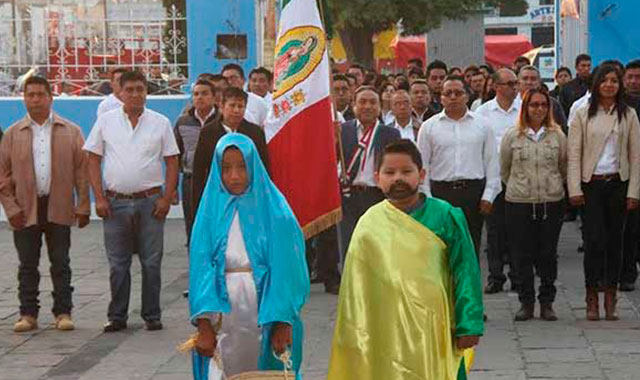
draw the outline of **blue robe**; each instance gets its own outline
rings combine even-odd
[[[270,179],[253,142],[244,135],[234,133],[225,135],[217,144],[208,180],[196,216],[190,244],[190,263],[189,296],[191,320],[193,324],[198,317],[212,313],[229,313],[231,309],[226,287],[225,268],[225,256],[228,233],[234,215],[237,210],[248,256],[252,267],[258,302],[258,323],[262,328],[262,345],[260,358],[257,364],[258,370],[283,370],[283,365],[273,354],[270,340],[271,330],[276,322],[285,322],[293,327],[293,344],[291,348],[293,367],[300,379],[304,329],[300,316],[301,310],[307,299],[310,285],[305,255],[305,244],[302,231],[287,201]],[[250,185],[243,194],[237,196],[229,193],[222,183],[221,168],[223,153],[230,146],[236,146],[243,155]],[[195,380],[208,380],[209,358],[201,356],[193,350],[193,372]]]

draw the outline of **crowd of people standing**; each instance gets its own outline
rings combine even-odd
[[[484,294],[500,293],[508,281],[522,304],[514,319],[521,322],[533,318],[536,300],[535,277],[539,277],[539,317],[550,322],[558,319],[553,307],[558,271],[558,242],[563,223],[581,217],[584,258],[586,319],[600,320],[599,292],[604,292],[604,319],[616,320],[617,291],[633,291],[637,277],[640,182],[640,61],[605,61],[594,69],[589,55],[579,55],[575,62],[576,78],[568,67],[558,68],[552,92],[541,79],[539,70],[522,56],[512,66],[495,70],[490,65],[451,67],[437,59],[424,67],[421,59],[413,59],[404,73],[383,75],[354,63],[343,73],[335,69],[331,81],[338,154],[342,162],[336,175],[341,178],[343,221],[305,243],[286,200],[269,179],[269,160],[263,127],[272,106],[273,73],[262,67],[251,71],[246,82],[244,70],[237,64],[226,65],[219,74],[204,73],[193,84],[191,101],[175,123],[146,107],[148,82],[143,74],[122,68],[111,72],[112,93],[98,106],[97,119],[86,141],[79,127],[52,111],[53,94],[48,80],[35,75],[24,83],[25,117],[0,134],[0,199],[10,223],[20,263],[18,271],[20,317],[13,330],[20,333],[38,328],[39,260],[43,237],[47,245],[52,272],[55,325],[60,330],[73,330],[70,256],[71,226],[85,227],[90,221],[90,187],[94,193],[96,214],[103,219],[104,243],[109,264],[111,297],[104,333],[127,329],[132,257],[137,254],[142,268],[142,318],[148,331],[162,329],[160,301],[164,222],[170,208],[181,197],[192,276],[188,293],[192,321],[201,333],[196,344],[200,362],[211,356],[217,345],[216,325],[228,334],[227,344],[242,347],[270,342],[279,353],[293,343],[294,367],[299,368],[301,356],[299,313],[307,297],[309,280],[324,282],[326,292],[342,296],[341,281],[353,252],[361,252],[364,233],[359,221],[370,213],[392,224],[405,214],[386,220],[381,205],[385,199],[432,230],[449,248],[465,240],[458,253],[461,261],[444,272],[475,295],[481,282],[461,281],[458,270],[477,276],[485,225],[488,274]],[[459,349],[472,348],[483,331],[481,297],[468,300],[451,289],[453,299],[473,306],[474,328],[457,336]],[[233,313],[216,324],[217,314],[227,312],[248,307],[254,319]],[[447,216],[435,221],[418,212],[427,208]],[[463,373],[458,356],[452,355],[449,370]],[[255,359],[269,368],[267,352],[264,345]],[[227,359],[237,373],[254,367]],[[466,258],[469,248],[476,254],[471,265]],[[235,327],[251,331],[234,337]],[[274,288],[286,296],[282,301],[273,295]],[[283,276],[284,267],[296,276]],[[349,282],[347,293],[357,293]],[[246,323],[263,327],[251,330]],[[226,281],[227,290],[216,285]]]

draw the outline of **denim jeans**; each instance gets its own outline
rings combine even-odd
[[[110,267],[110,278],[111,300],[108,310],[108,320],[113,321],[127,321],[131,284],[130,268],[134,251],[138,253],[142,271],[142,300],[141,317],[146,321],[155,321],[161,318],[160,300],[161,280],[161,264],[163,252],[163,243],[164,221],[156,219],[153,215],[155,201],[162,195],[158,194],[147,198],[139,199],[121,199],[109,198],[111,209],[111,217],[104,219],[104,235],[106,252]]]

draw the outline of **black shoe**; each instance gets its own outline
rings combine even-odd
[[[577,214],[575,213],[566,213],[564,216],[563,221],[566,222],[572,222],[577,220]]]
[[[558,320],[557,316],[552,307],[552,304],[548,303],[550,304],[540,304],[540,318],[546,321],[556,321]]]
[[[332,295],[337,295],[339,294],[339,290],[340,288],[338,284],[333,284],[329,285],[325,284],[325,293],[334,294]]]
[[[518,287],[516,283],[512,282],[511,281],[510,290],[512,292],[516,292],[518,291]]]
[[[185,298],[188,298],[189,294],[189,292],[190,291],[186,290],[182,292],[182,296]]]
[[[619,290],[623,292],[630,292],[635,290],[635,284],[630,282],[621,282],[619,286]]]
[[[153,331],[162,330],[163,328],[161,321],[157,320],[152,320],[150,321],[145,321],[145,329],[148,331]]]
[[[580,244],[577,249],[578,252],[584,252],[584,245],[582,244]]]
[[[103,327],[103,332],[107,333],[120,331],[125,329],[127,328],[127,324],[126,322],[114,320],[115,321],[108,321]]]
[[[521,306],[520,310],[516,313],[515,317],[515,321],[525,321],[533,318],[534,316],[534,304],[521,304]]]
[[[495,294],[503,291],[503,284],[495,281],[489,281],[489,282],[485,288],[484,291],[485,294]]]

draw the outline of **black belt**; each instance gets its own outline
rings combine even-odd
[[[183,173],[183,179],[191,179],[193,175],[192,173]]]
[[[447,187],[454,189],[465,189],[473,185],[485,184],[486,180],[484,179],[460,179],[462,180],[448,181],[432,181],[432,185]]]
[[[597,175],[595,174],[591,176],[591,181],[603,181],[607,182],[614,181],[620,181],[620,177],[618,173],[612,173],[614,174],[609,174]]]
[[[116,192],[110,190],[106,190],[105,193],[108,197],[118,199],[142,199],[147,198],[162,192],[162,187],[156,187],[142,191],[129,194],[124,194]]]

